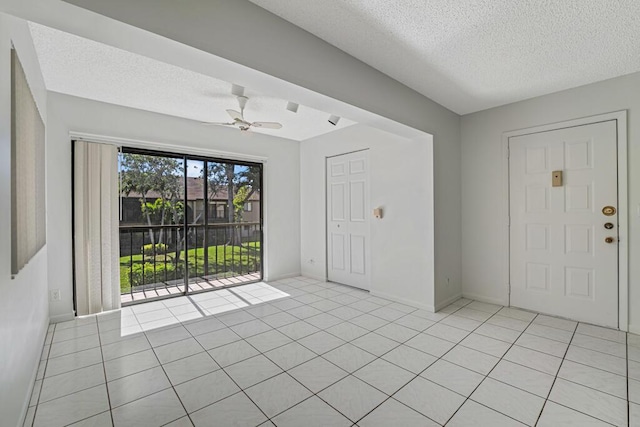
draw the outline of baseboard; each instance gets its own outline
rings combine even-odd
[[[487,297],[482,295],[474,294],[463,292],[461,297],[481,302],[498,305],[505,306],[509,306],[508,298],[504,299],[494,298]]]
[[[326,277],[322,277],[309,274],[303,274],[300,276],[304,277],[322,282],[326,282],[327,281]]]
[[[629,324],[628,327],[628,332],[633,334],[640,335],[640,325],[635,325]]]
[[[301,272],[292,272],[294,273],[290,273],[282,274],[272,277],[265,279],[266,282],[270,282],[275,281],[292,278],[296,277],[301,276]]]
[[[30,380],[30,384],[21,412],[20,422],[18,426],[23,426],[28,412],[35,385],[37,378],[38,371],[41,361],[42,352],[45,345],[49,327],[49,319],[47,319],[47,322],[44,327],[44,335],[41,339],[41,345],[37,357],[37,363],[36,363]]]
[[[458,294],[453,296],[435,305],[435,310],[436,312],[444,308],[457,300],[462,298],[462,294]]]
[[[50,317],[49,321],[51,322],[49,323],[58,323],[66,321],[74,320],[75,316],[75,312],[70,312],[72,313],[67,313]]]
[[[417,308],[426,310],[434,313],[434,306],[430,305],[417,303],[413,300],[406,299],[402,298],[383,292],[375,291],[371,290],[370,293],[373,296],[379,297],[404,304],[410,306]]]

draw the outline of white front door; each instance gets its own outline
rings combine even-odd
[[[514,137],[509,138],[510,208],[510,301],[513,306],[610,327],[618,327],[618,256],[617,183],[617,137],[615,120],[598,123]],[[559,170],[562,174],[562,182],[553,183],[553,176]],[[602,210],[609,205],[616,211],[608,217]]]
[[[328,280],[364,289],[369,289],[370,266],[369,261],[369,169],[368,150],[328,158],[326,175],[327,179],[327,232]]]

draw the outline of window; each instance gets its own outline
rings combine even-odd
[[[252,210],[252,203],[250,202],[246,202],[244,208],[245,211],[247,212],[251,212]]]
[[[129,148],[123,147],[120,156],[119,169],[123,218],[120,223],[120,270],[122,302],[127,303],[144,299],[178,295],[226,286],[220,280],[233,277],[239,279],[235,283],[262,279],[262,230],[261,209],[262,165]],[[244,209],[253,210],[251,223],[243,219]],[[136,219],[139,223],[130,223],[128,219]]]
[[[217,204],[216,209],[216,218],[225,218],[226,216],[226,212],[225,205],[223,204]]]

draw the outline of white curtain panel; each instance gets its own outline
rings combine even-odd
[[[76,141],[74,148],[74,229],[75,255],[75,271],[77,315],[85,315],[120,308],[119,242],[118,191],[118,149],[113,145]]]

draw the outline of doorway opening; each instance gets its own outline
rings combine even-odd
[[[263,164],[127,148],[123,148],[119,156],[120,194],[120,221],[119,225],[121,302],[126,305],[149,300],[189,294],[261,281],[263,277]]]

